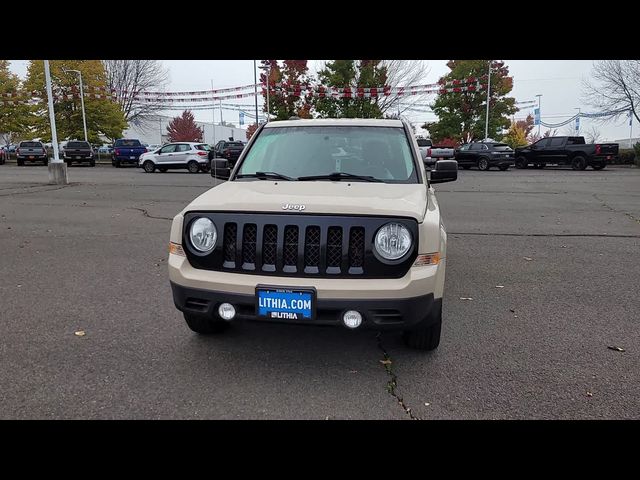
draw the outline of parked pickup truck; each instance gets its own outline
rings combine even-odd
[[[245,143],[241,141],[228,141],[220,140],[209,153],[209,160],[216,158],[225,158],[229,163],[229,165],[232,169],[245,147]]]
[[[455,150],[452,148],[434,146],[431,139],[418,138],[417,141],[421,156],[424,163],[428,166],[434,166],[436,161],[446,159],[453,159],[455,155]]]
[[[571,165],[574,170],[585,170],[587,166],[591,166],[595,171],[605,168],[606,164],[618,156],[619,145],[615,143],[587,144],[583,136],[556,136],[544,138],[526,147],[515,148],[515,168],[527,168],[531,163],[536,168],[543,168],[548,164]]]
[[[114,144],[114,149],[112,159],[112,165],[118,169],[124,163],[128,163],[138,165],[139,157],[148,151],[138,139],[117,139]]]
[[[65,162],[69,167],[74,162],[79,163],[88,162],[91,167],[95,166],[95,160],[93,150],[90,144],[85,141],[68,141],[62,151],[62,155]]]
[[[18,166],[23,166],[26,161],[32,162],[41,161],[44,165],[48,165],[48,153],[43,143],[39,141],[22,141],[16,149],[17,163]]]

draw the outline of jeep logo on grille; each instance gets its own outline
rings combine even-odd
[[[287,203],[282,206],[283,211],[284,210],[289,210],[304,211],[307,207],[303,204],[289,204]]]

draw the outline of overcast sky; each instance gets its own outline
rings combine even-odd
[[[579,107],[584,112],[593,112],[589,106],[581,103],[581,79],[589,77],[593,61],[561,60],[542,61],[534,60],[504,60],[514,80],[514,87],[511,93],[518,102],[536,100],[536,95],[541,94],[542,119],[547,123],[558,123],[574,115]],[[163,64],[169,69],[171,82],[166,90],[173,91],[205,90],[211,88],[212,78],[216,89],[249,84],[254,82],[253,60],[162,60]],[[603,124],[581,117],[581,133],[584,133],[594,125],[601,131],[603,141],[629,138],[628,118],[622,118],[618,121]],[[428,66],[428,73],[421,83],[433,83],[449,71],[444,60],[425,60]],[[426,121],[432,121],[437,118],[430,112],[411,112],[406,115],[417,127]],[[27,60],[12,60],[11,69],[21,77],[25,77]],[[238,111],[223,110],[223,119],[238,125]],[[194,111],[195,119],[203,121],[211,121],[212,112],[210,111]],[[322,61],[310,60],[309,65],[312,73],[322,66]],[[250,98],[234,100],[228,102],[253,105],[254,100]],[[524,118],[528,112],[533,113],[533,109],[525,109],[516,114],[516,118]],[[634,138],[640,134],[640,126],[634,124]],[[567,134],[567,127],[560,127],[557,134]],[[216,113],[216,122],[220,117],[219,109]],[[260,96],[259,105],[263,104]]]

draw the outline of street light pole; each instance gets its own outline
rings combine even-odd
[[[489,139],[488,138],[489,113],[490,90],[491,84],[491,66],[492,60],[489,60],[488,73],[487,99],[486,102],[486,111],[485,134],[485,140]]]
[[[49,162],[49,183],[62,184],[68,184],[67,167],[66,163],[60,160],[59,156],[55,117],[51,82],[49,60],[44,60],[45,81],[46,85],[48,107],[54,155],[53,161]]]
[[[541,117],[541,94],[537,94],[536,97],[538,97],[538,137],[540,137]]]
[[[267,65],[259,67],[260,69],[265,70],[266,76],[266,94],[267,92],[266,99],[267,106],[266,113],[267,113],[266,122],[268,122],[270,117],[270,111],[269,90],[269,80],[271,68],[271,65]]]
[[[71,72],[78,73],[79,75],[80,89],[81,103],[83,123],[84,134],[84,138],[87,143],[88,141],[88,136],[87,132],[86,119],[84,103],[83,86],[82,76],[81,71],[77,70],[67,70],[63,69],[64,73]]]
[[[258,123],[258,107],[257,86],[257,75],[256,60],[253,61],[254,65],[254,81],[255,101],[255,108],[256,122],[256,126]]]
[[[212,134],[214,150],[214,159],[215,157],[215,146],[216,142],[215,129],[215,99],[214,101],[212,96],[212,126],[213,131]],[[211,81],[212,95],[214,95],[213,91],[214,89],[213,81],[211,78]]]

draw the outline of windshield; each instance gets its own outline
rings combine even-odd
[[[419,183],[410,145],[403,127],[328,126],[297,126],[290,127],[265,128],[260,133],[245,158],[237,174],[242,175],[251,175],[257,172],[272,172],[288,176],[295,180],[300,177],[329,175],[336,172],[371,177],[389,183]]]
[[[139,140],[134,140],[123,139],[119,140],[116,140],[115,145],[117,147],[142,147],[142,146]]]

